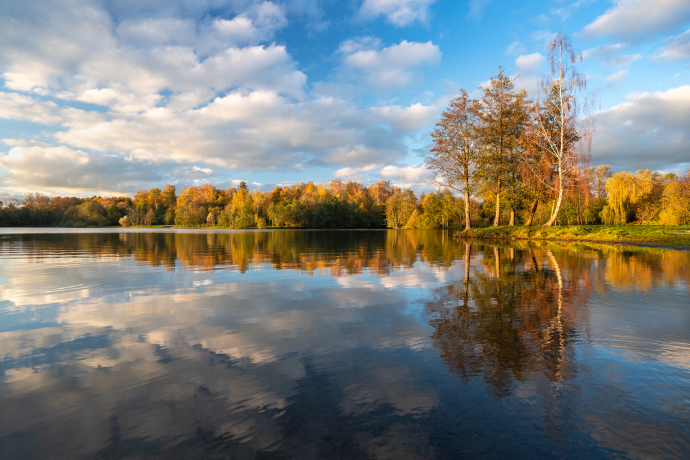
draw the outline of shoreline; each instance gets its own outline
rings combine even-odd
[[[495,240],[542,241],[592,244],[603,244],[621,246],[641,247],[690,251],[690,227],[652,226],[638,226],[634,225],[618,226],[602,226],[598,225],[586,226],[574,226],[556,226],[547,228],[534,226],[530,227],[492,227],[474,228],[467,232],[458,231],[455,235],[461,238],[466,238],[490,241]]]

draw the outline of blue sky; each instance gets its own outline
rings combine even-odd
[[[356,180],[368,183],[384,179],[419,191],[434,188],[422,160],[430,145],[430,132],[443,107],[464,87],[473,96],[502,65],[510,75],[520,75],[515,84],[536,96],[538,76],[546,71],[546,44],[558,30],[568,34],[585,58],[579,65],[598,101],[594,117],[597,129],[592,144],[592,165],[611,164],[614,170],[646,169],[684,173],[690,165],[690,2],[686,0],[604,0],[499,2],[490,0],[298,0],[294,1],[158,0],[29,0],[0,3],[0,195],[20,195],[31,190],[53,195],[129,194],[139,189],[174,184],[179,187],[210,182],[225,188],[243,180],[263,189],[303,181]]]

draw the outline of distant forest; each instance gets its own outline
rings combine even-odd
[[[425,229],[459,227],[465,226],[464,200],[446,189],[417,196],[411,189],[402,189],[384,180],[368,186],[352,181],[333,180],[329,183],[302,183],[286,187],[278,187],[269,192],[250,191],[244,182],[237,188],[222,190],[210,184],[182,188],[178,194],[174,185],[169,185],[163,189],[140,190],[134,197],[58,197],[52,198],[36,193],[27,194],[22,202],[0,203],[0,226],[73,227],[172,225],[190,227],[246,228],[254,227],[323,228],[375,228],[380,227]],[[585,169],[578,179],[578,184],[565,194],[558,224],[624,224],[633,222],[651,224],[690,225],[690,173],[680,176],[644,171],[611,173],[608,165]],[[546,199],[533,213],[530,201],[514,202],[501,210],[500,224],[543,224],[551,217],[555,199]],[[472,226],[491,226],[495,212],[495,194],[470,199]]]

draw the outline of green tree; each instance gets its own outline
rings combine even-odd
[[[503,68],[499,66],[499,73],[491,79],[490,83],[486,88],[482,88],[483,94],[479,108],[480,124],[478,132],[482,145],[482,154],[480,158],[478,172],[483,181],[484,191],[495,196],[495,214],[493,225],[498,227],[501,213],[501,197],[507,193],[508,202],[511,207],[510,225],[514,225],[515,207],[521,183],[519,164],[521,160],[521,140],[525,123],[525,109],[527,98],[525,90],[515,93],[514,86],[515,78],[506,76]]]

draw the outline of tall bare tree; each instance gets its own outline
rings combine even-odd
[[[480,150],[477,130],[479,125],[478,102],[470,98],[464,89],[460,89],[461,95],[453,99],[445,110],[431,135],[435,145],[430,151],[431,155],[425,157],[426,167],[434,172],[434,179],[437,184],[464,194],[465,216],[465,232],[471,228],[470,199],[476,185],[476,168]]]
[[[551,73],[543,77],[541,82],[542,94],[538,101],[534,104],[530,127],[529,140],[535,144],[537,151],[544,155],[552,166],[554,180],[547,185],[557,194],[556,202],[549,220],[544,226],[553,226],[558,217],[568,181],[587,166],[590,158],[591,138],[593,127],[589,114],[593,106],[594,101],[592,96],[584,93],[586,89],[586,78],[578,72],[574,64],[582,59],[582,53],[574,49],[567,35],[560,33],[549,43],[548,58]]]

